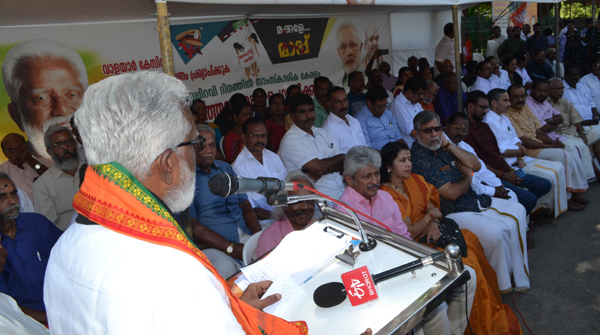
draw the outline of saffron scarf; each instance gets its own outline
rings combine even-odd
[[[121,165],[115,162],[106,164],[87,167],[84,181],[74,198],[73,207],[81,215],[96,223],[113,231],[154,244],[170,247],[191,255],[204,265],[220,282],[227,293],[231,310],[246,334],[266,335],[283,334],[308,334],[308,329],[306,323],[301,321],[295,322],[289,322],[256,309],[234,296],[222,277],[221,278],[206,256],[202,253],[159,200],[128,171]]]

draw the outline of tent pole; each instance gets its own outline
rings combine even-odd
[[[596,22],[596,14],[597,16],[596,9],[596,0],[592,0],[591,2],[592,8],[591,7],[592,13],[592,26],[595,26]]]
[[[463,103],[463,95],[461,81],[462,74],[461,63],[460,48],[461,50],[461,33],[459,28],[458,15],[459,6],[453,4],[452,9],[453,26],[454,36],[454,41],[455,63],[455,69],[457,81],[457,111],[464,114]]]
[[[556,50],[557,58],[556,63],[557,61],[556,70],[556,77],[561,78],[562,78],[562,74],[560,70],[560,66],[559,65],[561,61],[560,54],[560,28],[559,24],[560,18],[560,12],[559,3],[555,3],[555,30],[554,32],[556,44]]]
[[[170,27],[166,0],[156,0],[157,12],[157,21],[158,23],[157,28],[159,35],[160,48],[161,54],[162,68],[163,72],[169,75],[174,76],[174,70],[171,43]]]

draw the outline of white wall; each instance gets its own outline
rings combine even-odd
[[[417,12],[395,13],[390,14],[390,23],[393,49],[392,54],[393,59],[392,72],[397,75],[397,71],[402,67],[407,65],[407,59],[413,55],[419,58],[426,57],[432,67],[434,64],[434,54],[435,48],[443,36],[443,29],[444,25],[452,21],[452,12],[449,8],[448,10],[433,12]]]

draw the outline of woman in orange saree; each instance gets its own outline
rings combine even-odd
[[[405,143],[392,142],[385,145],[381,151],[382,160],[381,171],[381,190],[388,192],[398,205],[411,235],[416,241],[427,235],[427,241],[436,242],[439,237],[439,230],[436,226],[442,216],[439,210],[439,194],[437,189],[432,185],[426,182],[422,176],[411,173],[412,167],[410,151]],[[473,304],[469,318],[470,326],[476,334],[508,335],[513,334],[522,334],[518,319],[509,306],[503,305],[495,272],[487,260],[482,247],[476,235],[465,229],[461,230],[467,244],[468,253],[467,257],[463,257],[463,263],[475,269],[477,276],[477,287]],[[472,334],[468,326],[464,334]]]

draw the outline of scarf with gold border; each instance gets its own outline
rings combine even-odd
[[[77,212],[90,220],[116,232],[147,242],[169,247],[182,251],[192,256],[202,263],[220,281],[228,295],[230,307],[238,322],[247,334],[265,335],[284,334],[308,334],[308,329],[306,323],[301,321],[289,322],[256,309],[234,296],[224,280],[217,272],[205,255],[200,251],[170,213],[152,193],[145,187],[128,171],[117,162],[98,165],[87,167],[84,181],[74,198],[73,207]]]

